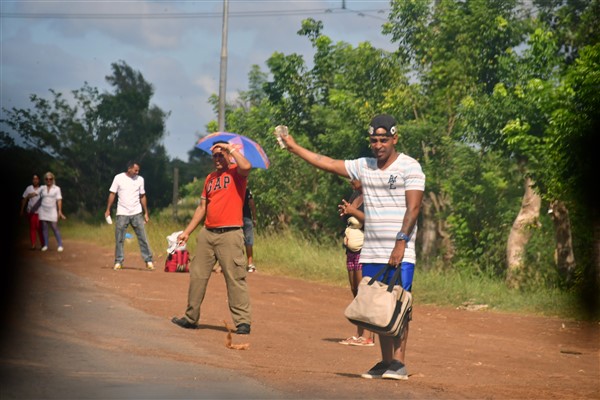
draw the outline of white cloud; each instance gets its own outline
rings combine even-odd
[[[122,60],[141,73],[156,89],[152,102],[172,114],[167,121],[168,136],[164,140],[170,156],[187,159],[187,153],[195,144],[197,133],[205,133],[205,124],[217,118],[207,100],[211,94],[218,93],[221,55],[222,0],[179,2],[157,1],[43,1],[1,2],[2,20],[0,40],[1,52],[1,101],[3,107],[29,107],[28,94],[47,95],[49,87],[65,94],[83,86],[84,81],[103,90],[110,90],[104,77],[111,74],[110,64]],[[247,90],[247,76],[254,63],[266,72],[265,61],[275,52],[302,54],[307,64],[311,64],[313,52],[309,39],[296,35],[303,19],[311,17],[324,23],[324,32],[335,42],[344,41],[354,45],[366,41],[389,50],[395,48],[381,34],[381,26],[388,14],[370,11],[361,16],[352,10],[389,9],[389,1],[346,1],[347,11],[340,10],[342,1],[242,1],[230,0],[228,28],[227,101],[233,101],[239,91]],[[33,13],[40,18],[24,18],[6,17],[7,13]],[[76,18],[43,18],[48,13],[77,14]],[[109,18],[114,15],[137,14],[136,18]],[[175,15],[170,18],[158,18],[167,14]]]

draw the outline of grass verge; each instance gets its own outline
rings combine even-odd
[[[536,287],[525,290],[512,290],[507,288],[501,279],[469,274],[454,270],[440,271],[425,271],[417,265],[413,287],[416,303],[455,307],[470,305],[482,307],[488,310],[531,314],[580,320],[587,319],[577,293],[554,288]],[[330,240],[322,242],[308,239],[291,232],[267,233],[255,232],[254,260],[260,274],[279,275],[344,287],[348,285],[344,251],[339,243],[334,243]],[[92,225],[70,220],[61,222],[61,231],[64,238],[89,241],[101,247],[114,248],[114,226],[101,223]],[[172,233],[184,229],[185,225],[159,219],[150,221],[146,230],[155,258],[155,264],[159,267],[165,261],[167,244],[166,237]],[[126,245],[138,250],[137,240],[130,227],[129,231],[133,236]],[[188,249],[193,255],[195,250],[195,233],[188,242]]]

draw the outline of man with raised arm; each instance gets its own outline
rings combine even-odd
[[[289,152],[298,156],[317,168],[345,177],[359,180],[362,184],[364,200],[365,226],[365,236],[360,258],[363,265],[363,276],[372,276],[384,266],[389,265],[401,268],[402,284],[405,290],[411,291],[416,258],[415,247],[417,228],[416,223],[419,214],[425,186],[425,177],[419,162],[405,154],[397,152],[395,147],[399,140],[399,135],[394,117],[382,113],[373,118],[368,129],[368,135],[373,157],[350,160],[338,160],[315,153],[297,144],[291,135],[282,135],[281,139]],[[405,355],[408,332],[408,324],[399,337],[379,335],[382,360],[361,376],[367,379],[379,378],[392,379],[408,379],[408,372],[405,363]]]
[[[207,285],[216,262],[220,265],[226,281],[229,309],[238,334],[250,334],[251,324],[251,308],[246,278],[247,274],[247,259],[244,253],[243,217],[242,211],[248,176],[253,165],[231,143],[218,141],[214,143],[211,149],[215,170],[207,176],[198,206],[189,224],[178,237],[178,242],[187,242],[191,233],[204,219],[204,226],[198,233],[197,238],[196,255],[190,264],[190,281],[188,295],[188,305],[184,316],[180,318],[173,317],[171,321],[182,328],[197,329],[200,316],[200,310],[206,291]]]

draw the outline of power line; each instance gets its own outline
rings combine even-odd
[[[192,19],[221,18],[222,14],[218,12],[186,13],[79,13],[4,13],[0,14],[0,18],[21,19]],[[375,15],[371,15],[371,13],[385,13],[387,10],[378,9],[358,11],[346,8],[342,9],[317,9],[266,11],[255,11],[233,12],[228,13],[230,18],[244,18],[263,17],[286,16],[302,15],[344,14],[353,13],[359,16],[379,19],[386,22],[386,18]]]

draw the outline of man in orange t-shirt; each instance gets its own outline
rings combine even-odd
[[[251,325],[251,309],[246,278],[246,269],[247,259],[244,253],[244,245],[242,208],[247,184],[247,179],[252,165],[233,145],[226,142],[215,142],[211,148],[215,171],[207,176],[199,204],[189,224],[178,237],[178,242],[187,242],[189,236],[204,218],[204,227],[198,232],[196,254],[190,265],[190,283],[188,295],[188,305],[183,318],[172,317],[172,322],[183,328],[197,329],[200,316],[200,309],[213,268],[218,261],[226,281],[229,308],[238,334],[249,334]]]

